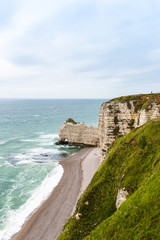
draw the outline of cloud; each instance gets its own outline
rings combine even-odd
[[[153,91],[160,87],[158,80],[160,60],[159,56],[160,30],[160,6],[159,1],[155,0],[151,1],[147,0],[143,0],[138,2],[134,0],[129,1],[125,0],[64,0],[59,0],[52,1],[50,0],[6,1],[1,6],[0,11],[1,15],[0,34],[0,91],[1,97],[73,97],[108,97],[114,97],[114,95],[125,94],[148,91],[153,87]]]

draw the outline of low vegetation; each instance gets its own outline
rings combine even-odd
[[[150,121],[141,127],[134,129],[126,136],[119,138],[110,146],[108,154],[105,160],[95,174],[90,184],[79,200],[74,214],[68,221],[64,227],[64,231],[57,240],[79,240],[83,239],[88,240],[126,240],[139,239],[148,240],[152,239],[156,240],[160,240],[160,233],[159,229],[160,223],[160,142],[160,118],[158,118]],[[117,211],[116,206],[116,201],[118,190],[123,188],[128,191],[127,199],[120,207]]]
[[[66,123],[78,124],[76,123],[78,122],[75,122],[72,118],[68,118],[66,121]]]

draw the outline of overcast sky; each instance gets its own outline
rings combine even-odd
[[[0,98],[92,98],[110,98],[118,96],[139,93],[156,92],[160,92],[160,0],[4,0],[0,0]]]

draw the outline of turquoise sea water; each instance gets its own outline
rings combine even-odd
[[[84,122],[89,126],[91,125],[98,126],[99,106],[106,100],[21,100],[6,100],[1,99],[0,102],[0,239],[6,240],[10,238],[10,236],[20,229],[21,226],[27,217],[49,194],[57,184],[63,173],[62,167],[58,164],[58,160],[62,159],[68,155],[78,150],[77,148],[72,147],[57,146],[53,144],[58,140],[58,131],[64,121],[70,117],[72,117],[75,121]]]

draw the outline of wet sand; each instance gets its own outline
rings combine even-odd
[[[12,237],[11,240],[56,240],[62,231],[63,227],[67,220],[73,213],[75,209],[76,203],[82,192],[85,190],[99,166],[99,148],[87,148],[78,152],[74,155],[72,155],[65,159],[59,162],[62,166],[64,170],[64,173],[58,185],[54,189],[52,193],[46,201],[33,213],[29,219],[22,228],[22,230]]]

